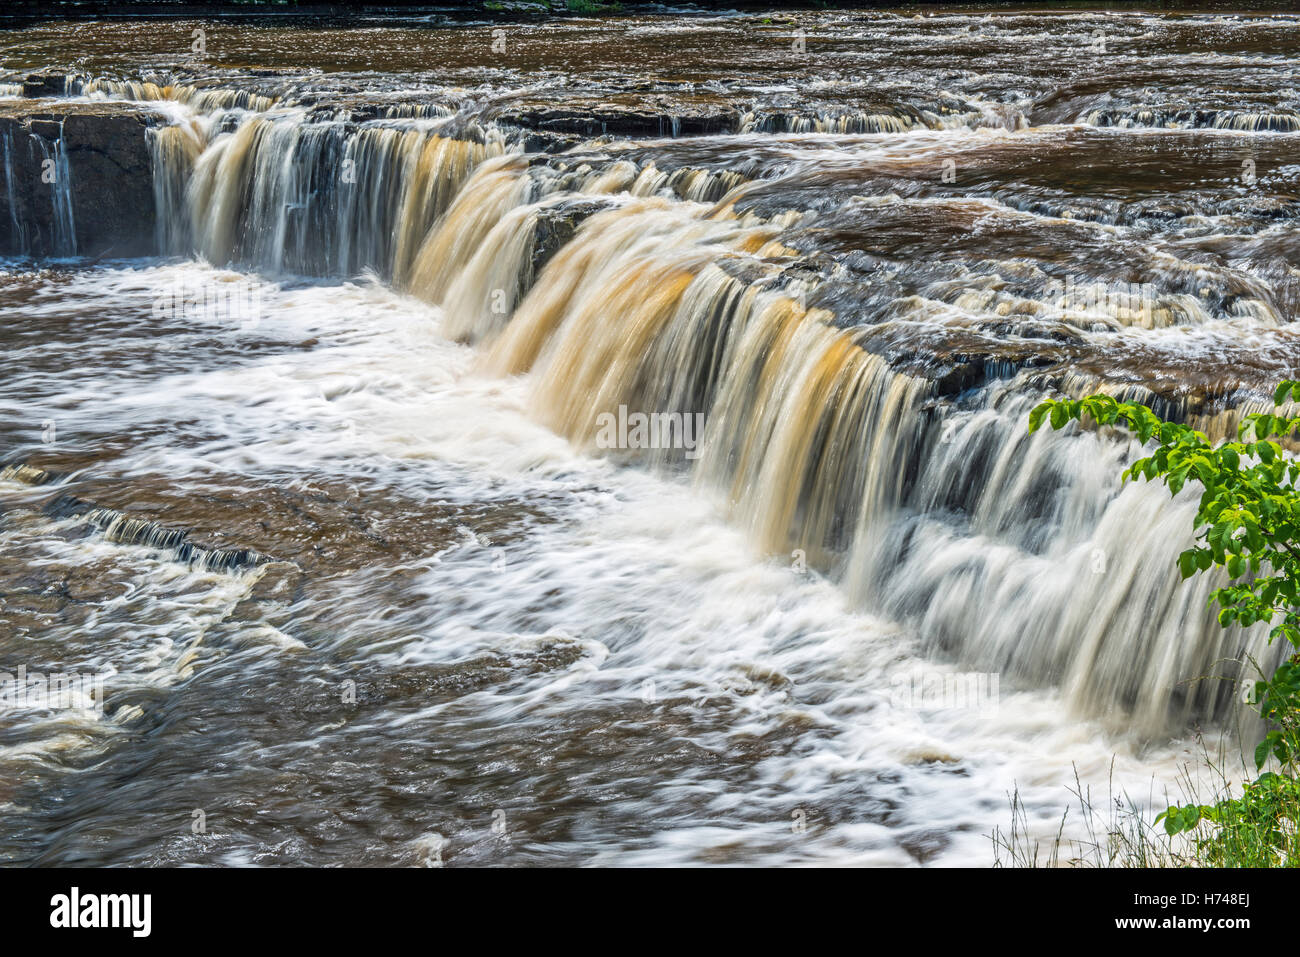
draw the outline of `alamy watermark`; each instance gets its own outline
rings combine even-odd
[[[699,446],[704,428],[705,413],[651,412],[629,411],[626,405],[619,405],[617,413],[601,412],[596,417],[596,446],[603,449],[683,449],[687,459],[697,459],[700,454]]]
[[[890,701],[894,708],[934,711],[943,710],[971,710],[986,714],[996,713],[999,705],[1000,677],[998,673],[969,673],[930,671],[916,671],[894,676],[890,685]]]
[[[1046,292],[1047,298],[1055,298],[1064,310],[1067,318],[1072,316],[1082,318],[1098,315],[1106,315],[1122,321],[1147,325],[1152,321],[1158,296],[1157,287],[1151,283],[1109,283],[1098,280],[1081,280],[1069,277],[1063,281],[1054,279],[1047,284]]]
[[[151,935],[152,894],[139,894],[84,893],[74,885],[67,894],[55,894],[50,900],[51,912],[49,920],[51,928],[62,929],[94,928],[99,929],[130,929],[134,938],[144,938]]]
[[[0,672],[0,711],[12,709],[61,710],[93,710],[102,713],[104,702],[104,673],[55,673],[29,672],[25,665],[19,665],[16,673]]]
[[[249,331],[260,323],[263,307],[263,282],[242,278],[231,281],[200,281],[178,280],[155,297],[152,310],[153,317],[161,319],[181,319],[237,325],[240,330]]]

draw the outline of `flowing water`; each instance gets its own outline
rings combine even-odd
[[[96,675],[102,707],[9,706],[0,712],[0,860],[13,863],[430,864],[986,864],[1016,788],[1038,833],[1054,835],[1074,781],[1160,807],[1181,766],[1236,715],[1236,660],[1272,654],[1261,633],[1220,629],[1204,605],[1214,581],[1180,583],[1173,560],[1189,544],[1196,496],[1118,482],[1136,446],[1117,434],[1026,432],[1027,412],[1044,397],[1105,389],[1222,436],[1300,367],[1294,322],[1300,302],[1300,18],[1281,16],[795,14],[450,26],[375,22],[278,27],[156,22],[41,26],[0,34],[0,80],[15,103],[29,73],[58,77],[51,108],[133,101],[149,113],[157,257],[114,261],[76,245],[66,175],[50,190],[61,258],[8,260],[0,277],[0,671]],[[6,176],[31,151],[5,140]]]

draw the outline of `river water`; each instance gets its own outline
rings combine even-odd
[[[797,14],[463,25],[365,23],[283,27],[154,22],[41,26],[0,34],[10,99],[32,71],[68,76],[61,100],[80,107],[125,99],[150,112],[158,256],[142,260],[12,258],[0,275],[0,670],[98,676],[102,707],[12,706],[0,711],[0,861],[43,864],[988,864],[1017,790],[1035,835],[1054,836],[1075,782],[1155,808],[1235,713],[1235,658],[1268,654],[1261,634],[1221,630],[1203,606],[1212,582],[1180,583],[1173,560],[1189,544],[1196,497],[1118,483],[1133,446],[1118,435],[1026,433],[1027,411],[1043,397],[1107,389],[1222,435],[1300,366],[1297,342],[1300,20],[1287,16]],[[622,410],[701,422],[702,434],[648,448],[603,430]]]

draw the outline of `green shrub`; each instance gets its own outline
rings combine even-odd
[[[1226,569],[1231,582],[1210,594],[1221,625],[1270,623],[1269,642],[1282,639],[1300,651],[1300,466],[1274,439],[1294,437],[1300,429],[1300,418],[1277,414],[1288,397],[1300,401],[1300,382],[1286,381],[1276,389],[1273,412],[1245,416],[1235,440],[1212,446],[1205,435],[1183,424],[1162,420],[1146,406],[1096,394],[1080,400],[1048,400],[1032,410],[1028,427],[1034,432],[1046,421],[1057,430],[1074,420],[1130,429],[1143,444],[1155,440],[1153,453],[1134,462],[1123,474],[1124,479],[1160,480],[1175,495],[1191,480],[1204,487],[1195,519],[1196,545],[1180,554],[1177,565],[1184,579],[1213,568]],[[1156,819],[1170,836],[1186,832],[1194,841],[1199,861],[1219,866],[1271,866],[1300,864],[1300,788],[1296,774],[1300,751],[1300,654],[1293,654],[1255,684],[1251,701],[1265,723],[1265,734],[1253,751],[1256,780],[1245,782],[1239,798],[1226,794],[1214,803],[1171,806]],[[1272,757],[1278,769],[1260,773]]]
[[[618,2],[601,3],[594,0],[566,0],[566,9],[571,12],[585,14],[606,14],[622,12],[622,5]]]

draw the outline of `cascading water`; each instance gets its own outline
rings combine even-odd
[[[1085,737],[1093,771],[1116,749],[1147,756],[1196,725],[1231,726],[1243,660],[1276,657],[1263,629],[1221,629],[1205,606],[1214,578],[1180,582],[1173,560],[1191,542],[1195,495],[1118,481],[1137,445],[1109,431],[1027,432],[1028,411],[1045,396],[1107,391],[1226,437],[1245,413],[1267,407],[1267,383],[1294,371],[1294,202],[1285,198],[1293,105],[1286,97],[1168,111],[1114,77],[1106,91],[1020,88],[981,69],[930,81],[907,52],[906,79],[853,99],[849,77],[819,79],[809,104],[757,72],[716,105],[681,102],[659,136],[645,111],[566,116],[525,86],[494,98],[472,84],[366,91],[370,77],[189,76],[139,68],[131,79],[69,75],[60,93],[80,103],[132,102],[147,110],[158,263],[112,274],[113,294],[141,304],[190,269],[208,285],[249,277],[266,284],[261,320],[234,349],[211,317],[150,313],[193,351],[139,360],[165,387],[107,389],[108,416],[139,445],[99,435],[62,459],[38,449],[0,476],[30,508],[21,547],[101,562],[127,548],[134,575],[182,578],[175,599],[144,586],[131,611],[173,601],[163,645],[122,680],[165,687],[260,648],[312,657],[300,681],[331,688],[335,668],[374,667],[387,677],[368,692],[393,710],[339,726],[340,746],[378,749],[409,722],[443,721],[493,756],[502,748],[460,686],[480,688],[491,721],[562,749],[557,716],[576,706],[575,736],[621,725],[627,690],[653,685],[665,735],[737,761],[767,813],[788,816],[786,782],[806,774],[806,800],[848,803],[837,777],[897,762],[903,792],[922,793],[965,739],[960,714],[894,740],[880,685],[917,665],[999,675],[1016,728],[1062,754]],[[1167,157],[1143,138],[1182,135],[1198,169],[1159,183]],[[846,19],[843,43],[908,37],[902,19]],[[1252,163],[1276,179],[1264,199],[1238,187],[1237,137],[1250,137]],[[71,190],[54,213],[61,250],[76,253]],[[1094,170],[1110,156],[1131,164],[1132,197]],[[116,457],[139,502],[92,476]],[[193,501],[211,502],[230,527],[183,521]],[[903,803],[886,771],[866,805]],[[965,30],[945,36],[940,56],[964,63]],[[175,393],[188,418],[170,428],[159,395]],[[5,173],[12,180],[21,143],[4,135]],[[672,805],[673,828],[701,827],[689,809]],[[173,470],[190,477],[181,496],[157,479]],[[1056,172],[1064,156],[1082,157],[1075,179]],[[50,152],[68,191],[77,172]],[[26,225],[12,213],[12,243],[23,248]],[[570,685],[589,680],[592,694],[575,705]],[[73,280],[65,295],[99,301]],[[471,775],[448,755],[447,776]]]
[[[66,144],[60,122],[48,137],[7,129],[0,136],[0,154],[3,158],[5,191],[9,198],[9,241],[14,248],[24,250],[31,246],[31,223],[25,222],[19,203],[11,199],[28,190],[32,204],[48,208],[49,232],[47,243],[50,254],[61,257],[72,256],[78,251],[72,189],[73,183]],[[16,174],[21,168],[31,172],[25,182],[19,182]]]
[[[422,129],[364,128],[351,131],[337,124],[305,124],[300,113],[277,117],[248,119],[195,157],[184,198],[187,209],[164,206],[169,228],[172,240],[192,234],[197,252],[214,262],[243,262],[265,269],[320,275],[351,275],[369,268],[384,276],[404,276],[420,237],[447,204],[471,169],[500,146],[442,137]],[[183,145],[178,153],[168,138],[158,138],[155,150],[166,181],[183,175],[176,165],[191,160]],[[162,201],[175,200],[175,190],[166,190]]]
[[[348,276],[368,269],[447,311],[446,334],[482,345],[484,370],[503,375],[531,374],[534,415],[581,447],[595,452],[599,418],[623,408],[700,417],[707,424],[696,462],[669,448],[648,450],[650,461],[685,464],[765,552],[800,556],[842,581],[857,603],[911,624],[933,652],[1031,684],[1058,685],[1079,715],[1109,715],[1112,726],[1158,737],[1195,719],[1225,718],[1233,705],[1237,661],[1268,656],[1262,634],[1223,630],[1203,609],[1213,581],[1186,588],[1174,577],[1149,574],[1190,544],[1190,508],[1163,500],[1159,489],[1116,489],[1115,479],[1131,449],[1089,436],[1028,435],[1023,424],[1040,391],[1010,383],[987,387],[958,403],[927,401],[934,387],[864,349],[862,330],[836,329],[833,312],[800,306],[763,262],[782,255],[782,220],[737,216],[744,183],[704,204],[691,197],[719,192],[697,176],[682,192],[657,168],[619,160],[537,171],[513,151],[500,133],[474,131],[474,139],[445,138],[427,130],[313,121],[299,108],[244,112],[232,122],[225,102],[209,98],[217,113],[153,132],[165,248],[182,253],[185,236],[209,262],[246,264],[275,273]],[[1039,285],[1019,303],[1052,304],[1079,325],[1154,326],[1209,322],[1200,300],[1179,294],[1137,307],[1101,288]],[[539,216],[563,214],[565,203],[610,196],[533,276]],[[953,306],[970,312],[997,306],[986,290],[957,285]],[[1126,540],[1134,521],[1150,533],[1142,544]]]

